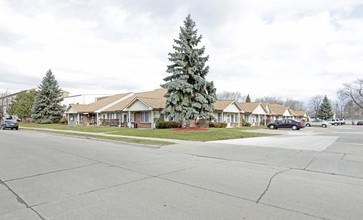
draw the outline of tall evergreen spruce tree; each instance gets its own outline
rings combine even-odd
[[[333,117],[334,115],[331,105],[326,95],[325,94],[322,104],[320,106],[317,117],[321,119],[326,120]]]
[[[216,101],[216,91],[213,82],[208,82],[205,78],[209,70],[209,66],[205,66],[210,56],[203,56],[206,47],[197,48],[199,42],[201,42],[202,36],[198,36],[195,27],[195,23],[189,14],[184,22],[184,27],[180,27],[179,39],[174,39],[175,45],[173,45],[174,52],[169,54],[169,60],[173,63],[167,66],[167,72],[171,74],[171,75],[165,78],[166,83],[161,85],[162,87],[167,89],[165,96],[167,99],[165,109],[161,112],[171,119],[173,119],[179,115],[180,115],[180,119],[184,119],[189,124],[190,120],[201,119],[205,119],[210,120],[215,119],[212,113],[214,110],[214,104]]]
[[[33,122],[44,124],[54,123],[58,123],[62,116],[62,107],[59,102],[63,100],[60,97],[60,93],[61,91],[56,80],[54,75],[52,73],[50,69],[46,74],[38,88],[40,89],[37,93],[32,110],[32,118]]]
[[[249,94],[248,94],[246,98],[246,103],[251,102],[251,100]]]

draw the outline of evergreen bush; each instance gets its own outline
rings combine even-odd
[[[209,125],[209,127],[214,128],[226,128],[227,127],[227,123],[223,122],[210,122]]]
[[[64,117],[63,116],[59,122],[62,124],[67,124],[68,122],[66,118]]]
[[[181,124],[180,122],[170,121],[163,121],[159,123],[159,127],[157,127],[161,129],[174,128],[181,128]]]
[[[165,121],[164,120],[164,119],[161,115],[156,122],[155,126],[156,128],[160,128],[160,123]]]

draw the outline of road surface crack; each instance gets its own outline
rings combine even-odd
[[[307,166],[304,167],[303,170],[306,170],[312,163],[315,158],[314,156],[307,165]]]
[[[280,171],[276,173],[271,177],[267,186],[265,190],[264,191],[256,201],[256,204],[260,203],[259,202],[263,197],[269,189],[273,179],[278,175],[284,172],[291,170],[292,169],[288,169],[286,170]]]
[[[19,195],[8,186],[5,182],[0,179],[0,185],[4,185],[15,197],[18,202],[19,203],[23,205],[27,208],[33,211],[40,219],[45,220],[45,218],[39,213],[27,204]]]
[[[17,178],[6,180],[3,181],[5,182],[9,182],[19,180],[35,177],[42,176],[44,175],[57,173],[73,170],[82,168],[95,165],[100,164],[100,162],[96,162],[94,163],[88,164],[80,166],[68,168],[59,170],[51,171],[43,173],[27,176]]]

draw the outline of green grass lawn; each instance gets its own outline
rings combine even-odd
[[[229,139],[244,138],[253,137],[270,136],[267,134],[247,132],[242,132],[245,130],[251,130],[264,128],[266,127],[253,127],[231,128],[210,128],[209,131],[196,131],[176,132],[171,129],[143,129],[123,128],[100,126],[78,126],[73,128],[69,128],[65,125],[53,124],[46,124],[24,123],[20,123],[20,127],[27,127],[46,128],[62,130],[70,130],[86,132],[103,133],[128,136],[145,137],[172,139],[184,140],[199,141],[225,140]]]

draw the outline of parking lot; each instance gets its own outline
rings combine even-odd
[[[0,131],[0,219],[361,219],[363,199],[363,127],[347,125],[328,128],[305,128],[299,131],[283,130],[264,130],[262,132],[279,133],[279,136],[237,140],[229,142],[198,142],[179,144],[158,148],[116,142],[23,130],[15,131]]]

